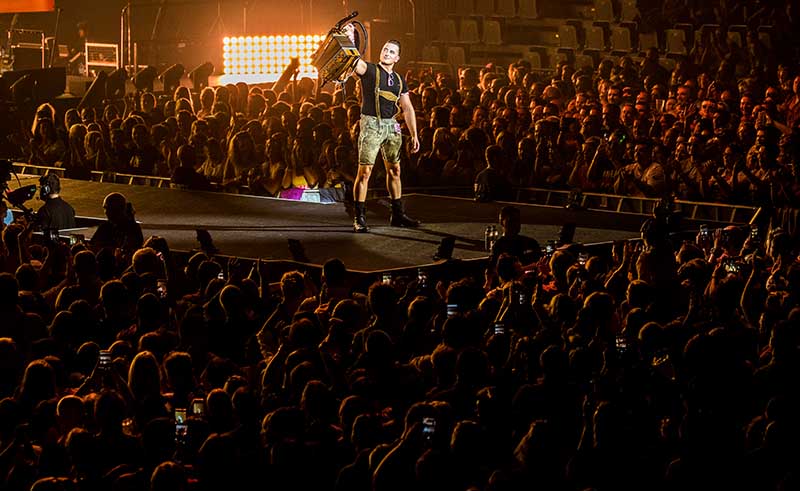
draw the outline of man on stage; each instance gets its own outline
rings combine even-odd
[[[383,46],[378,64],[368,63],[359,59],[354,72],[361,78],[362,98],[360,133],[358,144],[359,164],[354,186],[355,215],[354,222],[354,232],[365,233],[369,231],[366,223],[365,204],[369,180],[378,152],[382,152],[387,174],[387,189],[390,195],[392,212],[390,222],[391,226],[408,227],[418,227],[420,222],[407,216],[404,212],[401,199],[400,154],[402,144],[401,125],[395,118],[398,108],[402,109],[404,119],[412,138],[411,153],[416,153],[420,146],[418,138],[415,112],[408,94],[408,88],[400,74],[392,70],[400,58],[400,41],[389,40]],[[352,25],[345,28],[352,37]]]

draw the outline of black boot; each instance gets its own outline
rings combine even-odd
[[[404,211],[401,199],[391,199],[391,208],[392,212],[390,222],[390,226],[405,227],[419,227],[420,222],[409,217]]]
[[[365,213],[366,213],[365,206],[365,202],[360,202],[356,201],[354,204],[355,213],[353,225],[353,229],[355,233],[364,233],[369,232],[369,228],[367,227]]]

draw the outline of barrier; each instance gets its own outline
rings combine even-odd
[[[587,210],[606,211],[624,214],[651,216],[660,202],[660,199],[597,193],[581,193],[576,195],[573,191],[529,187],[517,189],[515,202],[563,207],[572,205]],[[701,202],[676,199],[675,204],[675,211],[681,214],[685,219],[697,222],[744,224],[752,223],[761,208],[751,205]],[[121,173],[92,171],[92,180],[98,182],[135,185],[146,185],[162,188],[170,188],[170,178]],[[408,187],[403,190],[408,193],[430,194],[463,197],[471,197],[473,193],[471,187],[439,186],[431,187]],[[15,162],[14,167],[19,174],[42,175],[53,171],[63,178],[65,169],[59,167],[43,166]],[[374,188],[369,191],[369,197],[383,197],[386,193],[384,188]]]

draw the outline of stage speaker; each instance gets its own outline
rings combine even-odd
[[[180,80],[185,72],[185,67],[181,64],[174,64],[159,75],[159,79],[163,85],[163,90],[165,93],[172,94],[180,84]]]
[[[105,93],[106,99],[111,99],[111,100],[124,98],[125,93],[126,83],[128,76],[127,71],[123,68],[118,68],[109,74],[106,80],[105,89]]]
[[[158,74],[156,68],[149,66],[137,72],[134,78],[134,86],[140,91],[146,91],[153,92],[153,84]]]
[[[106,98],[106,84],[108,77],[106,73],[101,71],[89,87],[78,105],[78,110],[89,107],[96,107],[102,105],[102,101]]]
[[[26,76],[30,76],[30,82],[25,82],[16,90],[21,90],[26,87],[30,90],[26,95],[37,103],[47,102],[63,94],[66,87],[66,67],[54,67],[43,69],[17,70],[4,72],[0,77],[4,80],[3,85],[10,87],[14,85],[18,80]],[[33,83],[32,87],[26,84]]]
[[[214,73],[214,65],[210,62],[206,62],[192,70],[188,75],[196,92],[200,92],[204,88],[208,86],[209,82],[209,77]]]

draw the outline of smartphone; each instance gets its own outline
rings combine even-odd
[[[447,304],[446,311],[447,317],[448,319],[454,317],[458,312],[458,305],[456,304]]]
[[[122,428],[123,434],[127,435],[128,436],[134,436],[134,420],[131,418],[127,418],[122,421]]]
[[[740,271],[740,267],[736,260],[731,258],[726,260],[724,266],[726,272],[730,274],[735,274],[739,272]]]
[[[70,247],[83,242],[85,241],[85,236],[81,234],[70,234],[69,237],[69,243]]]
[[[218,274],[218,279],[222,280],[226,279],[224,277],[224,272],[220,271]]]
[[[200,418],[204,417],[205,413],[205,403],[204,399],[200,398],[196,398],[192,400],[192,415]]]
[[[422,427],[423,436],[427,444],[431,444],[435,435],[436,425],[436,419],[432,417],[423,417],[422,421],[423,429]]]
[[[621,354],[625,353],[627,350],[627,341],[624,336],[618,335],[617,335],[615,339],[615,346],[618,352]]]
[[[111,365],[111,355],[110,351],[106,350],[101,350],[99,353],[99,365],[98,363],[99,368],[103,370],[107,370]]]
[[[188,434],[188,425],[185,423],[177,423],[176,421],[175,428],[175,440],[177,444],[182,444],[186,442],[186,438]]]
[[[418,269],[418,284],[420,288],[427,288],[428,284],[428,277],[427,272],[422,269]]]
[[[546,257],[552,257],[553,254],[555,250],[555,241],[551,240],[548,240],[545,247],[545,253]]]
[[[711,235],[707,225],[706,226],[705,224],[700,226],[700,236],[702,240],[710,240]]]
[[[382,283],[385,284],[391,284],[392,282],[392,277],[391,273],[383,273],[382,276]]]
[[[494,326],[494,334],[497,335],[504,335],[505,333],[505,325],[502,323],[495,323]]]
[[[167,282],[163,280],[158,280],[157,285],[157,291],[161,299],[165,299],[167,296]]]
[[[181,424],[186,424],[187,412],[186,408],[175,408],[174,411],[174,415],[175,423],[176,425]]]
[[[580,266],[585,266],[587,261],[589,257],[588,253],[582,252],[578,254],[578,262]]]
[[[516,296],[517,304],[520,306],[525,306],[527,302],[527,298],[524,292],[522,291],[518,291],[516,292]]]
[[[757,226],[753,225],[750,230],[750,239],[751,243],[755,244],[759,244],[760,243],[760,239],[759,230]]]

